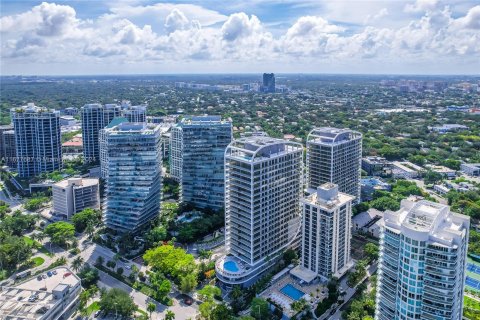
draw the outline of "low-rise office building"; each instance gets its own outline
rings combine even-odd
[[[67,319],[77,307],[81,290],[81,280],[68,267],[58,267],[48,271],[49,276],[45,278],[32,278],[16,286],[0,286],[0,319],[11,320],[50,320]]]
[[[392,163],[384,158],[377,156],[366,157],[362,158],[361,165],[362,170],[366,171],[368,176],[386,176],[391,174]]]
[[[100,209],[99,184],[99,180],[90,178],[71,178],[56,183],[52,185],[53,203],[53,210],[55,215],[60,215],[64,220],[68,220],[75,214],[87,208]]]
[[[395,178],[412,179],[417,178],[419,177],[421,173],[425,171],[425,169],[419,166],[407,161],[399,162],[401,161],[396,161],[392,162],[392,176]]]
[[[461,164],[461,171],[466,174],[470,176],[480,176],[480,163],[473,163],[469,164],[465,163],[466,164]]]

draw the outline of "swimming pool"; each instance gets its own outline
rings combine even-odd
[[[238,272],[239,270],[238,265],[233,261],[226,261],[223,266],[225,270],[232,272]]]
[[[284,286],[280,291],[287,296],[296,301],[300,300],[305,294],[304,292],[296,288],[292,285],[290,284],[288,284]]]

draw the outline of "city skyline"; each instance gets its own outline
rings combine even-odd
[[[97,2],[93,5],[86,1],[49,3],[36,1],[2,1],[2,13],[0,24],[2,55],[1,64],[2,74],[73,74],[149,74],[192,73],[252,73],[273,70],[277,73],[305,72],[309,73],[396,74],[473,74],[479,72],[480,5],[473,1],[443,1],[429,0],[382,2],[378,1],[320,2],[303,0],[298,2],[288,1],[255,1],[218,4],[211,1],[199,1],[188,3],[145,1]]]

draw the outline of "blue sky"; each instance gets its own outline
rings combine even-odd
[[[371,1],[354,0],[346,1],[301,0],[199,1],[171,1],[167,2],[132,0],[99,0],[43,2],[39,1],[1,1],[0,22],[1,47],[0,74],[98,74],[263,72],[364,73],[451,74],[480,74],[480,5],[478,1],[451,0]]]

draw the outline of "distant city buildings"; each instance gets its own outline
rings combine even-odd
[[[370,156],[362,158],[361,163],[361,168],[366,172],[368,176],[378,176],[383,177],[391,174],[391,169],[392,165],[391,162],[382,157],[374,156]]]
[[[122,233],[127,232],[137,232],[153,219],[159,215],[162,183],[161,178],[161,139],[159,126],[151,125],[144,123],[132,123],[124,122],[109,128],[105,129],[105,142],[107,146],[108,158],[108,169],[106,181],[105,222],[107,227]]]
[[[466,163],[462,164],[461,165],[460,170],[464,173],[468,175],[473,177],[480,176],[480,163],[473,163],[469,164]]]
[[[224,156],[226,148],[232,140],[232,125],[230,121],[222,120],[220,116],[191,116],[183,119],[171,129],[170,142],[171,151],[170,160],[170,175],[180,182],[180,196],[182,202],[191,204],[199,208],[209,208],[217,211],[224,207]]]
[[[362,134],[358,132],[347,129],[340,129],[327,127],[313,129],[307,137],[307,189],[314,193],[318,186],[330,182],[338,185],[339,191],[349,194],[357,198],[353,201],[357,204],[360,200],[360,185],[361,165],[362,143]]]
[[[99,183],[99,179],[83,178],[70,178],[56,183],[52,185],[53,203],[53,211],[55,215],[60,215],[65,220],[69,220],[75,214],[87,208],[100,209]]]
[[[275,81],[275,77],[274,73],[264,73],[263,76],[263,80],[262,91],[268,93],[275,93],[275,87],[276,89]]]
[[[225,153],[225,212],[226,256],[216,261],[216,271],[218,279],[225,285],[230,286],[238,284],[246,286],[251,285],[266,270],[277,261],[279,256],[289,247],[298,245],[298,235],[301,219],[299,204],[303,186],[303,148],[301,144],[280,139],[259,136],[243,138],[233,141],[228,147]]]
[[[310,271],[313,275],[303,280],[308,281],[314,276],[318,275],[326,281],[332,277],[340,278],[353,264],[350,257],[352,202],[356,197],[347,194],[338,192],[338,186],[332,183],[327,183],[317,187],[317,190],[305,198],[301,200],[303,211],[301,261],[301,267]],[[303,274],[301,273],[299,269],[296,274]],[[308,274],[304,270],[303,273]]]
[[[375,319],[381,320],[404,319],[462,319],[463,296],[465,281],[465,271],[470,220],[467,216],[450,212],[449,206],[423,200],[416,202],[403,199],[400,211],[394,212],[388,211],[384,212],[384,226],[382,230],[380,245],[380,257],[378,269],[378,280]]]
[[[31,177],[46,172],[52,172],[62,167],[62,159],[61,138],[59,118],[60,112],[36,106],[31,102],[26,106],[11,109],[11,116],[14,127],[16,154],[17,170],[20,177]]]
[[[144,105],[132,106],[131,105],[124,107],[122,110],[122,116],[128,120],[128,122],[133,122],[131,123],[140,122],[147,122],[146,115],[146,111],[147,107]]]
[[[464,125],[454,124],[443,124],[442,126],[438,126],[428,127],[428,129],[432,132],[438,133],[440,134],[444,134],[449,132],[453,132],[464,131],[469,129],[468,127]]]

